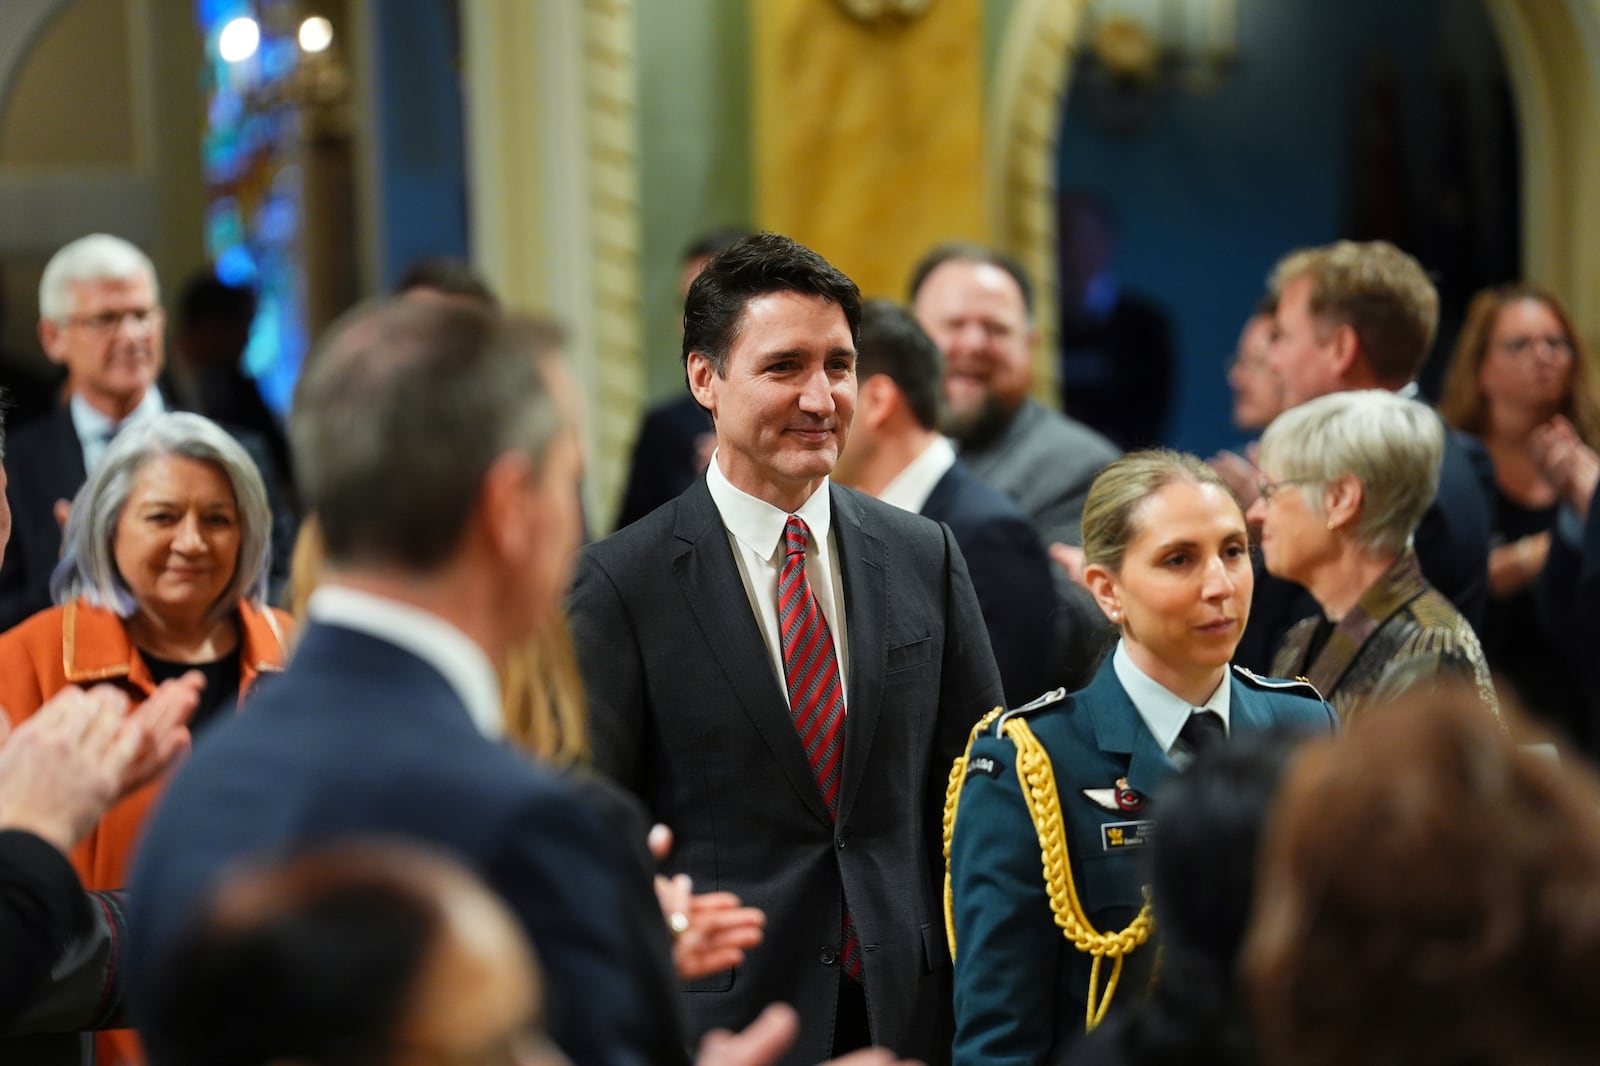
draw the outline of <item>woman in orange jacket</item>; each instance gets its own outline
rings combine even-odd
[[[138,702],[163,681],[195,670],[204,675],[207,684],[189,728],[198,733],[206,722],[235,708],[262,674],[281,669],[287,652],[288,616],[261,603],[272,520],[261,478],[248,454],[223,429],[195,414],[166,414],[123,429],[75,499],[65,531],[63,558],[51,580],[55,605],[0,635],[0,705],[16,725],[65,686],[113,682]],[[160,779],[117,802],[71,856],[87,889],[121,889],[138,832],[162,785]]]

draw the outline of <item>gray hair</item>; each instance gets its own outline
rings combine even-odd
[[[1305,402],[1278,416],[1262,435],[1259,462],[1273,468],[1277,478],[1324,485],[1345,474],[1353,475],[1364,487],[1362,511],[1351,532],[1363,549],[1375,555],[1397,555],[1410,545],[1413,532],[1436,494],[1444,445],[1444,426],[1434,411],[1425,405],[1379,389],[1337,392]],[[1321,492],[1306,492],[1305,497],[1316,514],[1323,514]]]
[[[210,612],[214,620],[227,616],[241,600],[260,601],[265,586],[272,518],[262,477],[250,456],[230,434],[208,419],[192,413],[168,413],[131,424],[116,435],[104,457],[74,499],[64,533],[62,557],[51,577],[50,588],[55,603],[65,603],[79,596],[124,618],[133,617],[139,605],[115,563],[115,539],[118,522],[145,465],[153,459],[172,455],[216,466],[230,482],[238,511],[241,537],[234,575]]]
[[[392,300],[359,307],[335,324],[309,360],[296,393],[289,431],[305,505],[320,518],[330,564],[396,567],[411,573],[430,573],[457,548],[491,465],[506,452],[522,452],[539,461],[567,423],[550,390],[546,364],[561,346],[561,332],[548,322],[496,316],[474,308],[410,300]]]
[[[130,242],[112,235],[97,233],[74,240],[57,251],[48,262],[41,277],[39,292],[39,312],[40,318],[61,321],[75,312],[75,298],[71,290],[74,284],[103,280],[118,280],[141,276],[148,280],[153,300],[160,302],[159,286],[153,263],[146,254]]]

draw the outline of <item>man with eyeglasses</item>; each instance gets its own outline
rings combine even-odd
[[[169,404],[156,384],[164,366],[164,318],[156,275],[149,257],[128,241],[106,234],[93,234],[68,243],[51,258],[41,278],[39,336],[48,359],[66,368],[69,398],[65,406],[16,432],[7,460],[9,483],[4,487],[14,518],[12,546],[0,568],[0,632],[51,604],[48,580],[61,551],[61,526],[71,499],[105,453],[110,441],[123,427],[165,412]],[[260,467],[273,509],[273,590],[285,575],[296,522],[281,490],[280,471],[259,435],[227,426]]]
[[[1438,321],[1438,294],[1418,260],[1386,242],[1343,242],[1295,251],[1278,262],[1269,281],[1277,301],[1267,364],[1281,377],[1286,409],[1330,393],[1364,389],[1385,389],[1409,397],[1433,343]],[[1487,607],[1492,467],[1480,444],[1452,430],[1447,432],[1438,492],[1414,533],[1415,550],[1424,575],[1477,628]],[[1236,651],[1235,661],[1263,673],[1292,624],[1319,611],[1304,589],[1260,572],[1245,637]],[[1248,508],[1254,497],[1247,486],[1240,502]]]

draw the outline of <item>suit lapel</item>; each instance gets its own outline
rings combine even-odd
[[[1116,676],[1112,658],[1108,655],[1093,680],[1079,697],[1091,715],[1097,744],[1105,752],[1128,756],[1129,764],[1127,779],[1129,787],[1148,798],[1176,770],[1171,760],[1158,744]]]
[[[849,671],[844,760],[839,807],[840,823],[848,817],[863,776],[881,711],[887,648],[887,581],[888,555],[885,544],[868,530],[860,503],[837,486],[830,486],[832,521],[837,551],[835,561],[840,570],[845,600],[845,621],[849,652]]]
[[[725,529],[702,476],[679,497],[674,531],[678,540],[671,566],[678,586],[740,707],[769,748],[794,790],[823,823],[832,822],[817,786],[773,667],[769,652],[750,604]],[[847,716],[846,774],[849,770],[849,720]]]

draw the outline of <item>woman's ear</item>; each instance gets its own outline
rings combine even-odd
[[[1084,569],[1084,583],[1104,614],[1112,623],[1120,625],[1123,620],[1123,611],[1118,584],[1115,576],[1109,568],[1102,564],[1091,564]]]
[[[1342,474],[1324,486],[1323,499],[1325,516],[1330,530],[1347,530],[1359,522],[1364,502],[1364,484],[1352,474]]]

